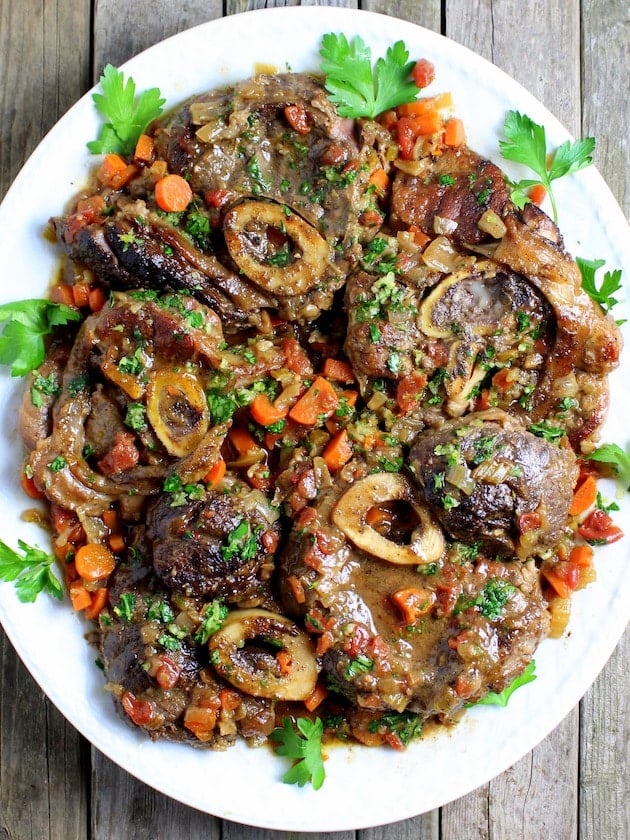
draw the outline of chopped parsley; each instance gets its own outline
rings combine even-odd
[[[252,531],[248,520],[242,520],[229,534],[225,543],[221,547],[221,555],[226,562],[238,556],[241,560],[250,560],[255,556],[257,549],[256,528]]]
[[[207,605],[204,611],[202,621],[197,631],[194,636],[194,640],[201,645],[206,644],[211,636],[221,628],[229,611],[221,598],[214,600]]]

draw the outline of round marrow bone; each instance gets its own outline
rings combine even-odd
[[[324,238],[310,225],[294,213],[286,214],[280,205],[259,201],[244,201],[233,208],[226,214],[224,222],[224,235],[230,254],[236,263],[249,279],[268,292],[282,296],[287,296],[306,293],[320,281],[333,259],[332,251]],[[266,249],[265,242],[270,228],[283,232],[294,244],[295,250],[292,257],[286,266],[276,266],[258,259]]]
[[[442,531],[432,518],[427,508],[418,503],[417,497],[408,481],[401,474],[385,473],[374,473],[353,483],[340,498],[331,513],[334,524],[359,548],[381,559],[396,565],[416,565],[436,562],[446,548]],[[384,502],[397,500],[408,502],[419,517],[421,527],[414,531],[409,545],[401,545],[383,536],[367,523],[367,515],[371,508]]]
[[[286,617],[261,609],[244,609],[231,612],[220,630],[213,634],[208,643],[212,663],[219,674],[239,690],[256,697],[288,701],[305,700],[312,692],[316,683],[319,669],[308,636]],[[285,652],[285,665],[281,668],[276,653]]]
[[[184,372],[176,372],[170,369],[162,369],[152,374],[147,391],[147,416],[157,436],[170,454],[179,457],[188,455],[194,450],[204,437],[209,427],[209,417],[206,397],[202,386],[193,374]]]

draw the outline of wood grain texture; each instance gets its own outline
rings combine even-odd
[[[153,791],[90,748],[43,697],[4,637],[0,637],[0,666],[3,691],[0,695],[0,840],[202,840],[320,840],[324,835],[253,829],[199,813]],[[616,840],[630,836],[627,695],[629,633],[581,704],[539,747],[488,785],[443,808],[410,820],[363,831],[326,834],[332,840],[529,840],[533,837],[558,840]],[[437,30],[444,24],[447,34],[494,61],[535,94],[572,132],[598,136],[597,163],[623,207],[629,214],[627,78],[629,59],[627,4],[621,0],[582,0],[582,18],[577,0],[518,2],[511,0],[444,0],[444,13],[436,0],[403,0],[399,3],[367,0],[360,7],[397,16]],[[106,62],[120,63],[161,38],[224,13],[219,0],[180,2],[137,0],[0,0],[0,197],[43,134],[95,79]],[[267,0],[226,0],[226,13],[298,3]],[[356,8],[360,4],[341,0],[322,4]]]

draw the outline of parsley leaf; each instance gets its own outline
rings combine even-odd
[[[127,156],[133,152],[138,138],[149,123],[161,114],[166,100],[162,98],[158,88],[152,88],[145,91],[136,99],[136,87],[132,78],[125,79],[124,74],[109,63],[104,69],[100,82],[102,92],[91,95],[98,111],[109,120],[101,129],[97,140],[86,143],[88,148],[93,154],[116,153]]]
[[[55,326],[66,325],[70,321],[80,320],[81,316],[79,312],[63,304],[59,304],[43,299],[29,299],[0,305],[0,322],[8,321],[0,338],[0,364],[11,365],[11,376],[23,376],[40,366],[45,357],[45,348],[44,337],[52,333]]]
[[[528,115],[512,110],[506,114],[503,129],[506,140],[500,140],[499,144],[503,158],[528,166],[538,176],[535,180],[526,179],[512,184],[512,200],[521,209],[530,200],[524,192],[528,188],[540,184],[546,188],[552,207],[554,222],[558,222],[557,208],[551,185],[551,181],[589,166],[592,162],[592,154],[595,147],[595,138],[589,137],[571,143],[567,140],[556,149],[548,162],[546,134],[543,126],[537,124]]]
[[[612,295],[622,288],[622,271],[618,269],[611,272],[606,272],[599,288],[595,285],[595,273],[606,264],[604,260],[588,260],[576,256],[576,261],[582,277],[582,288],[594,301],[601,305],[605,312],[609,312],[619,301]]]
[[[210,602],[206,607],[204,611],[202,621],[197,631],[194,636],[194,640],[201,645],[206,644],[211,636],[221,628],[228,614],[229,610],[220,597]]]
[[[384,111],[414,100],[420,89],[409,77],[415,62],[408,61],[409,53],[403,42],[399,41],[388,48],[385,57],[378,59],[373,70],[370,49],[358,35],[349,42],[345,35],[330,33],[323,36],[320,50],[322,71],[326,75],[325,86],[340,115],[346,117],[375,117]]]
[[[630,489],[630,456],[618,445],[613,443],[600,446],[587,456],[590,460],[611,465],[613,471],[618,477],[626,489]]]
[[[314,721],[307,718],[297,718],[296,723],[299,732],[295,731],[289,717],[283,717],[281,726],[272,731],[270,738],[279,745],[273,748],[277,754],[296,760],[294,764],[282,777],[282,781],[287,784],[296,784],[302,788],[310,780],[315,790],[320,789],[325,779],[325,773],[322,756],[321,745],[321,740],[323,732],[323,723],[319,717]]]
[[[14,581],[18,598],[22,603],[33,602],[41,591],[47,591],[60,601],[63,597],[63,590],[61,584],[51,571],[51,567],[55,562],[54,556],[18,540],[18,546],[23,553],[23,557],[0,540],[0,579],[7,581]]]
[[[536,679],[535,670],[535,662],[533,659],[525,669],[522,674],[517,677],[500,693],[490,692],[476,703],[470,705],[496,705],[505,707],[514,691],[520,687],[535,680]]]

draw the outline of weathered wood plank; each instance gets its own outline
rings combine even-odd
[[[154,0],[150,3],[131,3],[120,0],[99,0],[95,3],[94,26],[94,82],[98,79],[103,68],[108,62],[117,66],[157,42],[195,25],[220,17],[222,13],[222,0],[191,0],[185,3],[174,3],[170,0]]]
[[[441,21],[441,2],[434,0],[425,0],[419,3],[414,0],[401,0],[401,2],[392,2],[392,0],[365,0],[361,4],[362,9],[378,13],[385,14],[405,20],[440,33]]]
[[[65,837],[69,840],[85,840],[87,821],[86,751],[78,734],[45,698],[19,660],[7,638],[0,631],[0,660],[1,684],[5,688],[0,697],[0,835],[13,838]],[[88,80],[89,4],[25,0],[19,3],[0,3],[0,200],[28,156],[44,135],[85,89]]]
[[[574,0],[562,4],[532,3],[527,8],[527,33],[515,37],[515,20],[523,21],[523,4],[515,2],[472,1],[446,0],[445,34],[485,57],[512,76],[539,99],[575,134],[580,130],[579,49],[579,3]],[[471,794],[442,809],[442,840],[461,838],[461,826],[466,825],[468,836],[498,840],[552,836],[565,840],[576,836],[577,802],[577,736],[578,714],[576,709],[556,730],[532,752],[503,774]]]

